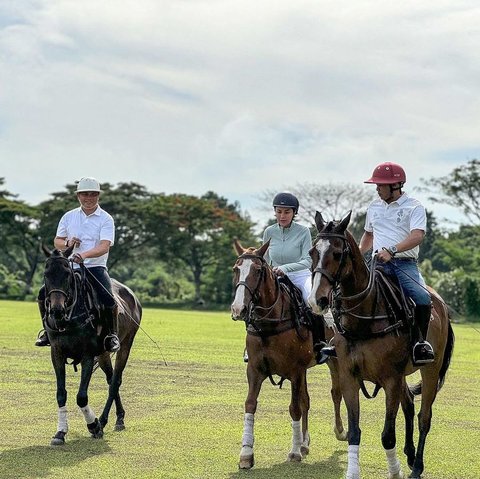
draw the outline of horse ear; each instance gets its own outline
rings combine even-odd
[[[52,252],[42,241],[41,246],[41,248],[46,257],[50,257],[52,253]]]
[[[263,257],[265,254],[269,246],[271,239],[270,239],[265,243],[258,249],[257,248],[256,255]]]
[[[325,222],[322,215],[319,211],[316,211],[315,219],[315,223],[318,231],[320,232],[324,227],[325,226]]]
[[[73,244],[73,245],[69,247],[65,250],[64,250],[62,254],[66,257],[68,258],[71,254],[75,246],[75,244]]]
[[[343,233],[347,228],[351,218],[352,211],[350,210],[349,212],[341,221],[337,226],[335,229],[336,232],[340,232]]]
[[[245,247],[244,249],[237,238],[234,239],[234,244],[233,244],[235,252],[240,256],[241,255],[245,252]]]

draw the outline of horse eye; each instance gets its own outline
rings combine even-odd
[[[333,253],[333,256],[336,261],[340,261],[341,257],[342,257],[342,253],[335,252],[337,253]]]

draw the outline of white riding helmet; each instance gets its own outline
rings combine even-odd
[[[82,192],[87,192],[91,191],[95,192],[99,192],[101,191],[99,182],[94,178],[90,177],[83,177],[78,182],[76,191],[77,193]]]

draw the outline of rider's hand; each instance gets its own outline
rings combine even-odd
[[[67,241],[67,246],[70,247],[73,245],[75,247],[79,247],[81,243],[81,241],[80,239],[76,237],[73,237]]]
[[[378,261],[386,263],[393,259],[393,257],[388,250],[385,249],[381,249],[383,250],[377,252],[376,256]]]
[[[79,264],[83,263],[84,259],[81,255],[80,253],[75,253],[71,258],[73,262]]]
[[[279,267],[275,267],[274,266],[273,271],[276,275],[281,277],[285,275],[285,274]]]

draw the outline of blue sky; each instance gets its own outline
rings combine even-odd
[[[446,175],[456,166],[479,157],[480,65],[480,5],[474,1],[309,1],[153,0],[95,1],[34,0],[0,3],[0,170],[8,189],[29,203],[39,202],[81,176],[96,176],[101,182],[135,181],[156,192],[202,194],[210,189],[240,203],[256,220],[268,215],[259,209],[258,194],[267,189],[281,190],[305,181],[361,183],[381,161],[402,163],[408,174],[407,190],[422,185],[421,178]],[[455,212],[440,205],[431,206],[437,216],[455,217]]]

